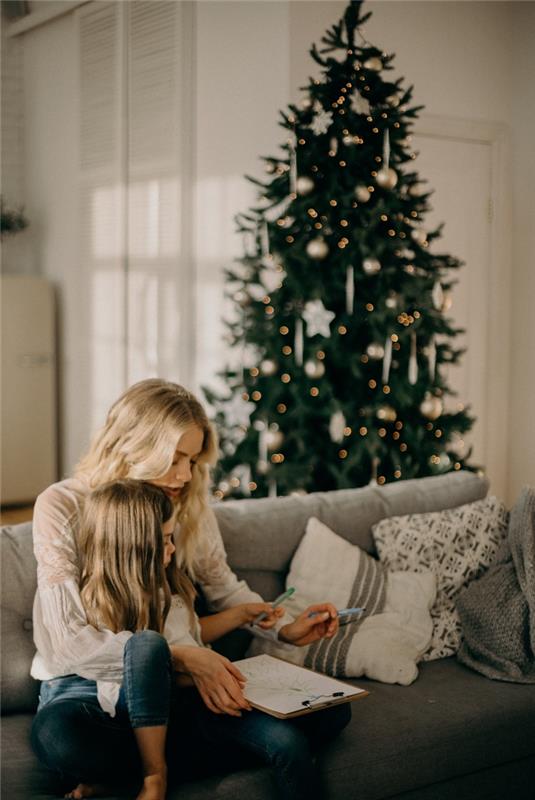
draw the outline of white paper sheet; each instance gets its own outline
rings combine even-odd
[[[365,690],[312,671],[264,654],[235,662],[235,666],[243,673],[247,680],[244,692],[246,699],[256,705],[280,714],[289,714],[316,706],[320,707],[331,702],[339,701],[343,697],[354,697],[365,692]]]

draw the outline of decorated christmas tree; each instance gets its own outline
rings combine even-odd
[[[228,292],[236,307],[227,331],[239,365],[220,372],[228,391],[223,394],[204,389],[215,412],[223,452],[216,477],[216,496],[260,496],[353,487],[446,472],[465,467],[462,436],[474,422],[464,410],[449,413],[445,401],[452,393],[446,384],[443,365],[456,363],[463,352],[453,342],[459,332],[445,315],[451,305],[452,271],[461,266],[458,259],[434,251],[441,229],[429,230],[424,226],[431,193],[414,170],[411,131],[420,107],[412,106],[412,87],[404,88],[402,79],[390,78],[393,57],[365,41],[363,27],[370,14],[363,14],[360,0],[350,2],[342,20],[325,34],[321,50],[313,46],[310,55],[321,67],[321,79],[308,79],[301,102],[280,115],[286,136],[280,156],[264,157],[266,179],[253,181],[258,187],[258,204],[237,218],[245,253],[227,272]]]

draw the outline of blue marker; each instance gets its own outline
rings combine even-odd
[[[283,593],[276,598],[271,604],[273,609],[278,606],[295,593],[295,587],[290,587]],[[259,622],[263,621],[268,616],[268,612],[263,612],[252,621],[251,625],[257,624]]]
[[[352,608],[348,608],[342,609],[337,612],[337,616],[339,617],[341,622],[349,622],[354,617],[360,616],[365,610],[365,608],[354,607]],[[311,618],[318,615],[319,612],[312,612],[308,615],[310,619]]]

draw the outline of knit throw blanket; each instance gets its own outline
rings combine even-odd
[[[535,683],[535,490],[524,488],[511,514],[506,544],[497,562],[478,580],[470,584],[457,600],[456,605],[460,615],[463,638],[457,657],[461,662],[492,679],[524,683]]]

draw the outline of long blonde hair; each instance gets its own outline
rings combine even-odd
[[[192,469],[192,478],[181,491],[177,513],[177,521],[181,527],[180,541],[176,556],[179,564],[194,578],[195,540],[207,510],[207,492],[210,466],[216,462],[218,449],[216,433],[209,421],[203,408],[194,395],[178,384],[159,379],[147,379],[133,385],[113,404],[102,429],[96,434],[87,453],[76,466],[75,475],[87,482],[91,489],[125,477],[148,481],[160,478],[170,469],[179,438],[194,425],[203,432],[202,450]]]
[[[106,627],[116,632],[123,630],[136,631],[150,629],[162,633],[170,607],[172,594],[179,594],[191,612],[195,592],[187,576],[179,572],[173,555],[169,567],[164,567],[164,540],[162,525],[173,517],[174,510],[171,502],[161,490],[147,483],[128,479],[106,484],[92,491],[85,500],[78,536],[78,543],[81,556],[81,597],[89,623],[97,627]]]

